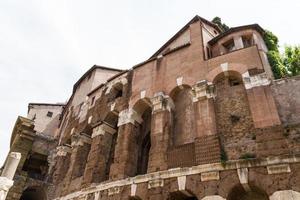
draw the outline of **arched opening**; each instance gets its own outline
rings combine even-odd
[[[136,140],[138,149],[137,154],[137,162],[136,175],[146,174],[147,172],[148,166],[149,156],[151,145],[151,126],[152,112],[152,108],[150,103],[151,102],[145,99],[140,101],[134,106],[134,110],[141,116],[142,120],[142,121],[139,125],[137,131],[137,135]]]
[[[170,193],[168,199],[166,200],[198,200],[198,198],[194,195],[186,191],[187,192],[183,192],[179,191],[178,192],[174,192]]]
[[[173,146],[179,146],[185,144],[194,142],[195,136],[195,130],[194,113],[194,109],[192,100],[191,87],[187,86],[183,86],[181,87],[177,87],[172,91],[170,95],[174,102],[175,108],[173,112],[174,119],[173,128],[172,140],[171,142]]]
[[[115,83],[117,84],[113,85],[108,94],[108,102],[114,101],[116,99],[123,96],[123,84],[121,83]]]
[[[20,200],[47,200],[47,197],[45,192],[43,188],[39,187],[30,187],[23,191],[23,192],[20,198]]]
[[[237,185],[232,189],[227,198],[227,200],[269,200],[269,198],[267,194],[262,190],[259,188],[254,186],[250,186],[250,190],[246,192],[242,186],[243,185]]]
[[[110,170],[112,163],[113,165],[115,154],[115,147],[117,142],[118,132],[118,125],[117,127],[118,119],[118,115],[117,115],[113,112],[109,112],[105,118],[103,123],[107,123],[107,125],[115,130],[115,133],[114,133],[107,135],[107,142],[109,143],[108,145],[107,154],[108,156],[105,171],[105,180],[108,180],[109,178]]]
[[[255,158],[255,142],[254,129],[254,125],[251,114],[246,90],[243,83],[241,75],[238,72],[230,71],[228,72],[219,74],[214,80],[216,94],[215,103],[215,109],[217,126],[217,130],[223,145],[224,153],[229,160],[235,159],[239,159],[245,155],[250,155]],[[241,145],[243,144],[247,143],[247,145]]]

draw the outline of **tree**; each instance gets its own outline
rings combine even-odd
[[[268,60],[270,65],[275,79],[279,79],[287,76],[288,75],[286,67],[285,68],[284,63],[281,55],[280,54],[278,47],[279,47],[278,42],[279,42],[278,37],[271,32],[272,31],[265,30],[264,37],[263,35],[264,41],[268,49],[267,56]]]
[[[271,32],[272,31],[265,30],[264,39],[266,45],[269,51],[274,51],[279,52],[278,47],[279,47],[278,42],[279,42],[278,37]]]
[[[282,59],[280,53],[278,51],[274,51],[272,50],[267,52],[267,57],[273,73],[275,79],[279,79],[285,77],[287,75],[287,71],[282,61]]]
[[[293,76],[300,75],[300,46],[287,46],[286,45],[285,50],[283,57],[283,63],[285,66],[288,72],[289,77],[290,76]]]
[[[224,32],[228,30],[229,28],[224,22],[223,24],[221,18],[216,16],[217,17],[214,17],[212,21],[214,24],[218,25],[219,28]]]

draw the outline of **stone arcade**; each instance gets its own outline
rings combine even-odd
[[[56,104],[34,103],[29,104],[27,118],[19,117],[14,128],[11,139],[11,152],[19,152],[22,156],[6,199],[11,200],[101,200],[196,200],[290,200],[300,200],[300,77],[278,80],[274,80],[266,55],[267,49],[263,39],[264,30],[257,24],[235,27],[221,33],[218,26],[196,15],[192,20],[188,23],[147,60],[127,70],[121,70],[95,65],[89,70],[75,83],[71,97],[66,104]]]

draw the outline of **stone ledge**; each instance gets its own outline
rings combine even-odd
[[[147,174],[115,181],[111,182],[101,183],[97,185],[92,185],[91,187],[72,193],[60,198],[56,198],[55,200],[66,200],[74,198],[80,195],[88,195],[88,194],[106,190],[117,187],[125,186],[129,186],[133,184],[143,183],[158,179],[165,180],[163,179],[176,178],[181,176],[185,176],[198,174],[212,172],[217,172],[229,170],[234,170],[242,168],[265,167],[272,165],[290,164],[295,163],[300,163],[300,155],[295,155],[293,156],[280,156],[272,157],[264,159],[238,160],[228,161],[225,165],[221,163],[217,163],[200,165],[191,167],[181,168],[175,168],[163,171],[155,172]]]

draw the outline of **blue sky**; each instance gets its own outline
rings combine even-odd
[[[254,0],[245,2],[234,0],[150,0],[125,0],[121,1],[87,0],[83,1],[75,0],[0,0],[0,89],[1,93],[0,108],[0,166],[3,162],[9,148],[10,135],[15,121],[18,115],[26,116],[28,102],[65,102],[71,94],[72,87],[78,78],[94,64],[125,69],[145,60],[149,57],[196,14],[210,20],[215,16],[219,16],[230,26],[235,26],[256,23],[273,32],[279,37],[281,45],[288,44],[300,44],[300,30],[299,26],[300,12],[300,2],[296,0],[274,0],[270,1]]]

